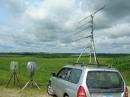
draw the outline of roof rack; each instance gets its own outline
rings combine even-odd
[[[111,69],[112,68],[112,64],[108,65],[102,64],[89,64],[89,66],[95,66],[99,68],[110,68]]]
[[[69,62],[73,65],[84,65],[84,63],[74,62]]]
[[[77,63],[71,62],[71,64],[75,66],[75,65],[79,66],[78,65],[82,67],[87,66],[85,67],[94,66],[98,68],[110,68],[111,69],[112,68],[112,64],[107,65],[103,64],[89,64],[79,63],[75,62]]]

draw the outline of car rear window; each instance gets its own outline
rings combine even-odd
[[[87,82],[86,80],[87,86],[89,89],[123,89],[124,84],[122,79],[119,73],[117,72],[102,71],[89,71],[87,77]]]

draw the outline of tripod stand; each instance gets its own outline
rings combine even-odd
[[[7,84],[6,86],[7,88],[13,78],[13,82],[15,86],[16,85],[16,81],[19,85],[20,87],[20,84],[16,71],[13,71]]]
[[[35,85],[40,91],[40,88],[37,83],[33,80],[33,74],[31,74],[30,77],[29,81],[28,81],[22,89],[23,90],[30,85],[32,86]]]

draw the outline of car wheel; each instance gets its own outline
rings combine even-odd
[[[54,92],[52,86],[51,87],[51,82],[49,82],[47,88],[47,93],[52,96],[54,96]]]
[[[70,97],[67,95],[63,96],[66,97]]]

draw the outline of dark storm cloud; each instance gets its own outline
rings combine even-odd
[[[88,0],[83,0],[84,3],[83,4],[84,8],[83,6],[83,10],[88,10],[92,13],[98,9],[105,5],[105,8],[101,11],[95,15],[95,22],[97,30],[100,29],[108,28],[114,26],[115,24],[122,23],[124,20],[124,22],[128,22],[130,19],[128,18],[127,18],[130,14],[129,15],[130,11],[130,0],[92,0],[94,1]],[[102,16],[104,17],[100,17],[100,14],[104,15]],[[88,5],[91,3],[92,3],[92,5]]]
[[[109,0],[104,1],[106,2],[106,10],[105,8],[106,12],[106,15],[110,17],[110,18],[113,17],[115,18],[113,19],[118,19],[119,21],[120,18],[128,16],[130,11],[130,1],[128,0],[110,0],[112,1]]]
[[[129,38],[130,37],[130,33],[129,32],[125,34],[122,33],[121,35],[115,35],[113,34],[109,36],[109,38],[114,39],[120,38],[123,37]]]

